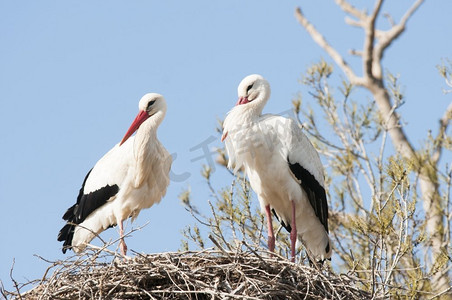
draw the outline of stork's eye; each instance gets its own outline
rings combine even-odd
[[[150,109],[155,102],[157,100],[152,100],[154,101],[150,101],[147,106],[147,110],[151,110]]]
[[[252,84],[248,86],[247,89],[247,94],[249,91],[253,86],[253,84]]]

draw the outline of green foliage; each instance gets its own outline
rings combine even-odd
[[[445,82],[448,86],[450,88],[452,88],[452,60],[448,59],[444,59],[441,64],[436,66],[439,72],[440,76],[444,78]],[[452,92],[452,89],[442,89],[445,94]],[[452,119],[451,115],[450,117],[449,115],[449,119]]]

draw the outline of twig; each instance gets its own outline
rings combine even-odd
[[[13,257],[13,261],[10,271],[10,279],[11,279],[18,294],[20,299],[22,299],[20,292],[20,290],[17,282],[13,277],[13,271],[15,263],[15,259]]]

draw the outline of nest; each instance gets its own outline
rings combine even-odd
[[[333,275],[327,271],[293,263],[277,255],[271,256],[266,251],[238,252],[231,252],[211,250],[204,250],[197,252],[182,252],[151,254],[138,254],[133,258],[121,258],[117,254],[98,251],[94,255],[76,256],[64,261],[53,262],[38,285],[26,293],[10,295],[24,299],[195,299],[368,299],[372,296],[357,287],[358,279],[345,275]]]

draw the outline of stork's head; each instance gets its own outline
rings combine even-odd
[[[238,96],[239,98],[236,105],[246,105],[251,107],[255,110],[257,110],[259,114],[262,112],[263,108],[268,100],[271,92],[269,83],[262,76],[257,74],[253,74],[246,77],[242,80],[238,87]]]
[[[253,117],[257,117],[261,115],[264,107],[270,97],[271,91],[268,81],[264,79],[261,75],[256,74],[252,74],[244,78],[241,82],[238,87],[238,100],[235,107],[231,111],[229,115],[245,115]],[[228,134],[227,130],[223,132],[221,140],[224,141]],[[226,126],[227,118],[223,125]]]
[[[141,99],[139,103],[139,112],[129,129],[123,138],[119,145],[121,146],[146,120],[155,115],[155,117],[159,116],[162,120],[166,112],[167,107],[166,102],[163,96],[159,94],[155,93],[149,93],[144,95]]]

